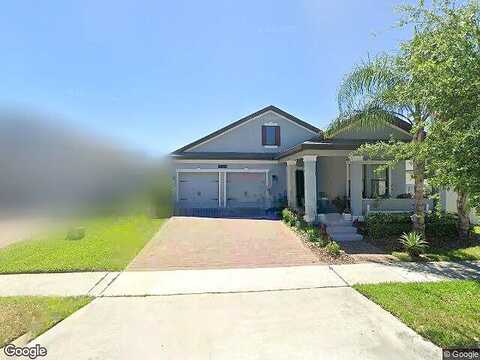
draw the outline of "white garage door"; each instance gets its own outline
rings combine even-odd
[[[183,208],[214,208],[218,207],[219,198],[218,197],[218,189],[219,185],[218,180],[218,173],[179,173],[179,205]]]
[[[241,208],[250,207],[261,208],[265,208],[266,192],[266,184],[265,173],[235,173],[227,173],[227,207],[234,208],[234,207]]]

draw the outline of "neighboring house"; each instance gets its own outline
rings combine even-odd
[[[327,139],[320,129],[274,106],[268,106],[229,125],[175,151],[171,154],[175,172],[175,213],[180,214],[192,214],[210,211],[216,214],[229,214],[242,211],[265,211],[288,203],[289,207],[304,209],[307,222],[316,221],[319,214],[336,211],[335,203],[344,198],[350,200],[351,212],[354,218],[362,217],[370,211],[413,211],[414,199],[405,198],[405,193],[411,191],[410,178],[404,161],[380,173],[374,170],[383,162],[352,155],[353,151],[363,143],[393,138],[407,141],[411,139],[409,124],[399,119],[393,123],[377,129],[343,129]]]

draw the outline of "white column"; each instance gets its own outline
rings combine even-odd
[[[363,193],[363,157],[359,156],[352,156],[350,164],[350,172],[351,194],[351,199],[350,197],[352,217],[357,218],[363,215]]]
[[[304,178],[305,200],[305,220],[310,223],[316,221],[317,211],[317,176],[316,172],[317,164],[317,155],[307,155],[303,157],[304,165]]]
[[[294,209],[298,208],[297,207],[297,203],[296,184],[296,160],[290,160],[288,161],[287,162],[287,193],[288,207]]]

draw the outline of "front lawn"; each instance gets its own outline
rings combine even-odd
[[[432,283],[392,283],[369,285],[356,285],[354,288],[400,319],[404,323],[421,335],[441,347],[475,347],[480,345],[480,281],[443,281]]]
[[[21,242],[0,250],[0,273],[26,273],[49,272],[94,271],[122,271],[131,260],[144,246],[156,232],[164,221],[163,219],[152,219],[148,217],[139,215],[140,216],[101,218],[86,221],[79,224],[85,227],[86,233],[85,238],[78,240],[66,240],[66,231],[60,231],[45,238]]]
[[[90,302],[93,299],[89,297],[4,297],[0,299],[0,348],[27,332],[31,333],[33,339],[76,311]]]

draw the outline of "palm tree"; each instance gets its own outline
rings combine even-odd
[[[365,61],[359,65],[343,80],[338,93],[338,102],[340,114],[327,131],[327,135],[331,135],[341,129],[366,127],[377,128],[389,123],[395,124],[400,119],[405,121],[411,125],[411,142],[406,146],[410,149],[409,153],[412,157],[415,186],[415,213],[413,217],[413,230],[424,235],[425,227],[424,196],[425,160],[420,156],[421,152],[414,149],[425,140],[425,124],[429,117],[429,113],[426,108],[415,96],[415,83],[412,79],[401,57],[383,55]],[[397,148],[402,144],[396,143]]]

